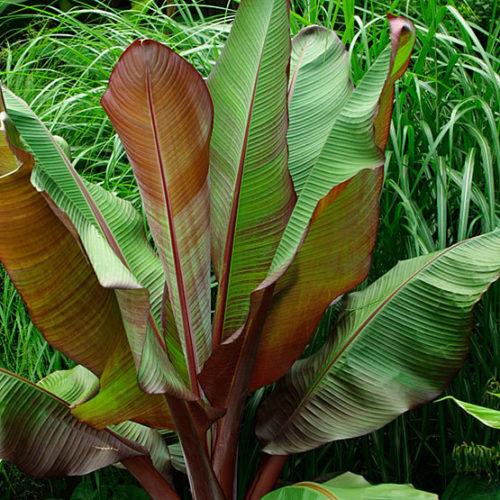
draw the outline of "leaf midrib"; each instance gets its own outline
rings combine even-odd
[[[319,493],[329,500],[339,500],[339,498],[330,490],[323,486],[323,485],[311,482],[302,482],[292,486],[292,488],[297,488],[309,490],[312,490]]]
[[[302,398],[294,411],[280,427],[280,432],[289,426],[295,416],[307,403],[310,397],[312,398],[317,387],[328,373],[336,362],[356,340],[368,326],[371,321],[402,291],[413,279],[429,267],[439,258],[454,249],[466,243],[466,239],[440,252],[433,258],[409,277],[379,305],[357,329],[352,335],[349,341],[347,341],[344,347],[336,354],[332,360],[327,363],[319,373],[304,396]],[[275,436],[271,442],[275,440]]]
[[[188,360],[188,368],[192,390],[199,398],[199,387],[197,379],[197,365],[191,326],[185,287],[182,271],[174,224],[171,201],[168,195],[168,186],[165,171],[165,166],[162,155],[158,133],[158,127],[155,110],[150,70],[149,64],[146,63],[146,93],[151,124],[160,174],[168,222],[168,229],[170,236],[172,252],[176,281],[178,286],[179,296],[183,326],[183,330]]]
[[[217,303],[216,320],[214,324],[213,337],[213,348],[222,343],[226,315],[232,259],[236,232],[236,224],[239,205],[245,160],[249,134],[254,110],[254,106],[257,87],[268,35],[270,26],[272,21],[272,17],[270,14],[266,28],[266,35],[263,42],[252,89],[252,94],[246,120],[245,132],[242,143],[237,174],[235,181],[235,193],[232,200],[228,229],[225,242],[221,273],[221,279],[219,283],[219,291]]]

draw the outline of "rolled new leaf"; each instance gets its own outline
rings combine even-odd
[[[500,230],[462,242],[444,250],[401,262],[384,276],[364,290],[348,297],[345,308],[346,312],[327,345],[311,357],[296,363],[290,372],[263,404],[258,417],[257,434],[265,443],[265,451],[272,454],[285,454],[305,451],[330,441],[355,437],[378,429],[409,409],[433,399],[443,390],[463,363],[468,349],[473,307],[491,283],[498,279],[500,271]]]
[[[147,454],[147,449],[108,430],[98,431],[82,423],[72,416],[67,403],[43,389],[5,370],[0,369],[0,448],[0,458],[13,462],[24,472],[35,477],[42,477],[83,475],[131,457],[135,457]]]

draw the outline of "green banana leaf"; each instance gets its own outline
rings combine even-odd
[[[287,138],[289,149],[289,169],[293,180],[296,193],[300,195],[311,169],[317,160],[331,130],[332,125],[354,90],[354,86],[350,80],[350,66],[347,52],[334,31],[318,26],[311,26],[303,29],[293,40],[290,65],[289,102],[289,112],[290,120]]]
[[[378,197],[382,184],[384,158],[382,153],[387,141],[392,108],[394,83],[406,69],[415,37],[413,25],[407,19],[390,17],[391,43],[376,60],[355,90],[350,86],[348,66],[344,51],[333,33],[314,28],[304,31],[295,42],[292,57],[292,81],[290,91],[290,122],[305,120],[311,132],[314,161],[307,161],[305,156],[295,154],[292,175],[296,183],[300,184],[299,196],[266,278],[253,292],[253,304],[260,306],[260,295],[274,286],[274,297],[267,313],[249,312],[247,324],[260,315],[265,314],[249,390],[272,383],[284,374],[303,351],[328,305],[341,294],[350,290],[367,277],[378,221]],[[247,328],[243,328],[215,350],[202,371],[202,383],[211,401],[224,405],[227,398],[223,390],[232,386],[228,382],[247,334]],[[317,86],[326,86],[334,102],[326,124],[314,122],[315,114],[308,116],[306,110],[313,93],[305,95],[312,87],[326,100]],[[291,151],[301,149],[300,130],[289,136]]]
[[[445,250],[401,262],[385,275],[364,290],[350,295],[346,301],[345,312],[330,340],[319,352],[307,359],[298,361],[277,388],[264,402],[258,417],[257,434],[265,443],[265,451],[272,454],[286,454],[304,451],[330,441],[355,437],[376,430],[411,408],[435,398],[446,386],[462,364],[467,353],[472,323],[472,307],[500,273],[500,229],[481,236],[463,241]]]
[[[69,406],[75,406],[89,399],[97,393],[99,388],[99,379],[91,372],[81,365],[78,365],[72,369],[56,371],[39,381],[37,385],[65,401]],[[170,453],[167,445],[159,431],[150,428],[134,422],[127,421],[122,423],[110,426],[109,429],[120,436],[138,444],[147,450],[156,469],[166,477],[170,478]]]
[[[361,476],[348,472],[324,483],[303,482],[281,488],[264,496],[262,500],[320,500],[324,499],[339,500],[382,500],[397,499],[420,500],[438,500],[437,495],[419,490],[415,489],[412,485],[404,484],[388,484],[372,485]]]
[[[219,287],[213,332],[215,346],[242,326],[248,313],[251,292],[265,277],[295,200],[294,190],[287,166],[287,92],[290,51],[289,0],[253,0],[241,3],[224,49],[207,82],[214,105],[214,124],[210,155],[212,260]]]
[[[500,429],[500,411],[490,408],[458,400],[452,396],[447,396],[436,401],[437,402],[446,400],[450,400],[457,404],[461,408],[470,415],[485,425],[492,428],[496,429]]]
[[[85,407],[74,410],[78,417],[87,422],[102,428],[110,424],[132,419],[159,427],[167,427],[168,419],[154,417],[159,414],[168,415],[167,406],[163,398],[150,398],[141,391],[137,382],[136,367],[145,375],[144,385],[151,392],[162,392],[167,381],[169,390],[187,398],[192,396],[181,379],[182,374],[174,370],[163,347],[156,345],[162,342],[160,313],[163,288],[163,275],[160,263],[148,244],[144,232],[141,218],[130,204],[96,187],[90,186],[81,179],[62,150],[49,132],[24,101],[7,90],[3,89],[7,111],[22,137],[35,156],[37,167],[32,177],[33,182],[39,190],[47,192],[55,205],[54,209],[71,233],[77,235],[103,287],[115,289],[131,350],[121,345],[108,360],[102,375],[100,392],[94,401],[87,402]],[[179,353],[179,346],[171,345],[171,353]],[[145,368],[150,365],[156,368],[150,371]],[[149,311],[151,304],[155,319]],[[165,370],[159,370],[157,366],[163,366]]]

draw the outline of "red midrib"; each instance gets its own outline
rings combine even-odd
[[[234,244],[237,215],[241,190],[244,163],[248,141],[249,130],[253,112],[257,83],[259,77],[264,49],[263,48],[254,82],[246,126],[235,185],[235,192],[233,197],[225,246],[223,261],[223,266],[220,280],[213,335],[213,346],[214,348],[221,343],[224,325],[227,302],[229,281]]]
[[[303,396],[293,412],[280,427],[280,431],[284,429],[288,426],[295,416],[306,403],[308,398],[310,397],[321,380],[329,371],[339,358],[359,336],[371,321],[404,287],[418,275],[430,266],[441,256],[465,242],[462,241],[440,252],[422,267],[414,272],[387,297],[375,309],[363,322],[356,330],[350,338],[334,357],[331,361],[327,362],[317,376],[304,396]]]
[[[192,337],[192,333],[189,318],[188,306],[180,260],[175,231],[171,202],[168,195],[168,186],[165,174],[164,164],[160,147],[157,130],[157,123],[154,108],[149,65],[146,68],[147,98],[151,121],[153,136],[155,144],[166,209],[169,228],[176,279],[179,292],[179,298],[181,309],[184,336],[185,340],[188,368],[192,391],[198,397],[200,397],[199,385],[197,378],[197,366]]]

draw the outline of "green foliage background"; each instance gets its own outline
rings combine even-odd
[[[396,103],[386,164],[386,182],[381,201],[381,224],[371,281],[401,259],[422,254],[494,228],[499,222],[497,191],[500,179],[499,112],[500,93],[497,1],[394,0],[292,0],[292,28],[295,33],[306,25],[318,23],[336,29],[349,48],[355,83],[388,40],[385,12],[412,17],[419,33],[410,69],[397,86]],[[73,159],[80,173],[139,205],[138,193],[125,156],[99,103],[111,69],[123,49],[136,38],[151,37],[169,44],[206,75],[219,55],[237,3],[224,0],[161,2],[86,1],[18,2],[0,0],[0,80],[29,103],[55,134],[63,136],[71,146]],[[283,474],[282,482],[324,479],[348,470],[362,474],[373,482],[410,482],[420,488],[441,493],[451,483],[448,498],[474,498],[472,492],[486,491],[489,498],[500,498],[498,486],[500,458],[499,436],[446,401],[411,411],[379,431],[358,439],[335,443],[291,459]],[[32,325],[22,303],[5,274],[0,269],[0,365],[34,380],[67,365],[67,360],[50,348]],[[499,400],[487,395],[487,388],[497,380],[500,363],[499,311],[500,293],[498,285],[490,290],[476,310],[470,356],[447,392],[466,401],[493,407]],[[110,468],[84,478],[34,481],[4,462],[0,466],[0,499],[44,498],[102,499],[143,498],[139,490],[132,490],[134,482],[125,472]],[[253,416],[263,391],[251,398],[242,434],[240,479],[242,488],[249,479],[258,459],[258,446],[253,435]],[[331,314],[322,322],[311,348],[327,334]],[[473,478],[464,486],[454,477],[465,474]]]

